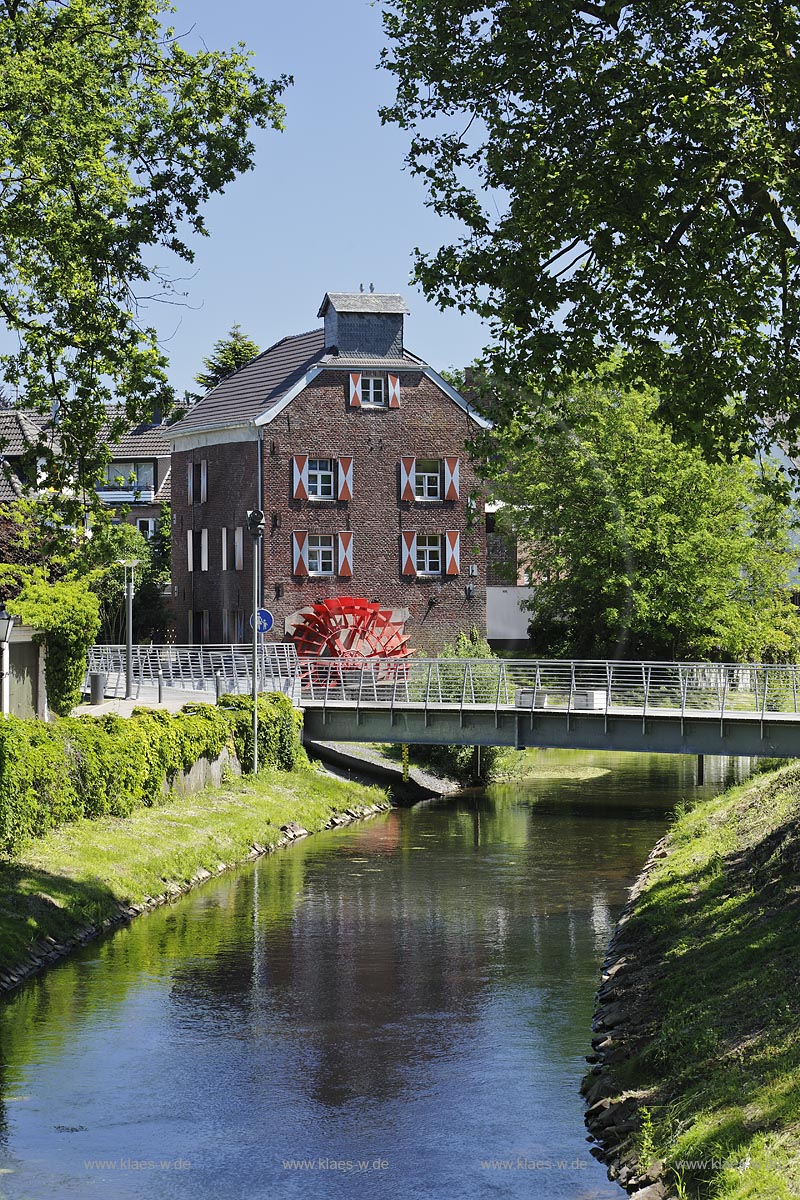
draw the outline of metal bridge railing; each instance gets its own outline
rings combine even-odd
[[[136,698],[159,688],[215,695],[218,688],[228,693],[249,693],[252,689],[253,653],[251,644],[235,645],[137,645],[133,646],[133,675]],[[293,644],[263,643],[259,648],[257,670],[259,691],[277,690],[290,692],[296,680],[297,655]],[[124,697],[126,688],[126,647],[122,645],[95,645],[89,652],[85,688],[91,673],[101,672],[107,675],[105,694],[109,697]]]
[[[584,710],[608,715],[614,711],[639,714],[644,722],[648,715],[668,712],[682,719],[691,713],[716,714],[721,719],[738,713],[760,716],[762,722],[769,713],[798,713],[800,667],[789,665],[638,662],[594,660],[408,659],[299,659],[297,666],[300,702],[311,706],[394,707],[421,706],[426,710],[438,707],[549,710],[563,710],[567,716]]]
[[[568,722],[573,713],[592,711],[608,717],[614,712],[639,715],[642,720],[658,712],[683,718],[694,713],[724,718],[749,714],[764,720],[771,714],[799,714],[800,667],[792,665],[640,662],[593,660],[413,659],[298,659],[292,643],[264,643],[259,647],[258,690],[281,690],[291,695],[295,703],[312,706],[387,707],[455,708],[463,711],[471,707],[563,711]],[[157,689],[161,676],[162,688],[213,695],[218,690],[245,694],[252,690],[252,646],[246,645],[133,646],[133,671],[136,696]],[[107,675],[106,696],[125,695],[126,647],[97,645],[90,650],[87,675],[99,671]]]

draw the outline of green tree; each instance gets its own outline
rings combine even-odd
[[[678,443],[657,417],[657,398],[651,391],[620,388],[610,376],[574,389],[566,421],[531,397],[508,427],[488,435],[482,449],[496,497],[506,505],[501,514],[506,531],[522,545],[534,594],[530,604],[532,645],[537,653],[583,657],[606,656],[657,659],[793,660],[800,650],[800,620],[790,597],[789,578],[798,556],[791,544],[792,512],[776,496],[762,489],[760,474],[753,462],[709,463],[698,450]]]
[[[215,343],[211,355],[203,359],[205,370],[200,372],[195,377],[195,381],[203,388],[203,394],[209,391],[235,370],[249,362],[260,353],[260,348],[248,335],[243,333],[239,324],[234,322],[228,335]]]
[[[164,600],[164,589],[170,578],[170,544],[171,522],[169,505],[162,505],[155,536],[148,541],[134,526],[119,518],[122,513],[103,508],[93,511],[80,526],[71,524],[56,499],[45,497],[18,501],[5,509],[6,550],[0,568],[0,587],[4,596],[15,596],[28,578],[29,568],[51,583],[81,581],[98,598],[100,625],[96,636],[105,643],[119,643],[124,640],[126,616],[123,560],[135,560],[134,641],[165,641],[172,620]]]
[[[253,126],[281,128],[284,110],[278,99],[289,79],[266,82],[255,73],[243,47],[226,52],[204,49],[191,53],[161,19],[172,10],[167,0],[0,0],[0,72],[3,118],[0,134],[3,192],[0,210],[0,312],[17,348],[1,357],[4,378],[41,412],[58,411],[58,448],[43,439],[36,452],[48,481],[75,508],[95,504],[94,481],[107,456],[98,439],[112,401],[122,409],[117,428],[107,434],[111,440],[133,424],[169,407],[171,395],[155,330],[143,324],[141,308],[148,299],[174,297],[178,284],[160,265],[167,254],[191,262],[190,236],[205,234],[203,203],[252,166],[254,147],[249,134]]]
[[[49,708],[58,715],[66,717],[80,701],[89,648],[95,643],[100,624],[99,599],[90,589],[86,580],[77,579],[53,581],[41,569],[28,568],[23,571],[19,592],[8,604],[8,611],[18,615],[38,631],[37,636],[45,645],[45,683]]]
[[[164,599],[164,588],[169,580],[169,535],[170,525],[169,506],[163,505],[155,536],[149,541],[132,525],[124,521],[117,523],[102,519],[92,523],[92,537],[81,541],[70,556],[67,564],[71,574],[88,578],[90,587],[100,600],[100,619],[99,641],[111,644],[120,644],[125,640],[127,617],[124,562],[134,562],[133,631],[134,642],[152,641],[165,642],[171,621]]]
[[[550,0],[386,0],[384,64],[397,76],[397,98],[380,115],[410,133],[409,168],[423,179],[431,208],[459,223],[464,234],[431,254],[416,250],[416,280],[439,305],[474,309],[491,328],[490,365],[496,373],[523,381],[535,375],[550,402],[568,396],[572,378],[586,375],[620,346],[629,352],[615,360],[621,382],[647,382],[659,391],[660,410],[682,437],[703,447],[707,455],[733,457],[780,434],[791,447],[800,443],[800,173],[797,169],[800,87],[796,51],[800,37],[800,11],[794,3],[744,4],[730,0],[640,0]]]

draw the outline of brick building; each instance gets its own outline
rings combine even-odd
[[[285,338],[224,380],[168,431],[172,442],[173,596],[179,642],[240,642],[248,639],[252,599],[253,542],[246,530],[247,510],[262,509],[266,518],[258,594],[275,618],[273,637],[291,636],[303,607],[334,596],[355,596],[377,601],[405,624],[413,648],[433,652],[459,631],[486,627],[486,561],[482,490],[464,446],[482,420],[460,394],[404,345],[405,301],[398,295],[328,293],[319,311],[324,327]]]

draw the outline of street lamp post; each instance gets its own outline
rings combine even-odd
[[[253,660],[252,675],[253,725],[253,774],[258,772],[258,654],[259,622],[259,574],[262,539],[265,521],[264,514],[262,510],[250,510],[247,514],[247,528],[253,539],[253,631],[252,654]]]
[[[125,574],[126,606],[126,699],[134,699],[133,668],[133,603],[134,581],[134,569],[140,560],[133,558],[118,561],[123,566]]]
[[[9,646],[12,629],[16,618],[8,613],[3,600],[0,610],[0,710],[3,716],[8,716],[10,712],[10,655]]]

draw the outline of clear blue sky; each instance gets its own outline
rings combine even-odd
[[[453,234],[453,228],[424,207],[422,186],[405,169],[406,138],[394,127],[381,127],[376,110],[393,96],[392,76],[376,69],[383,40],[380,4],[362,0],[287,0],[283,3],[248,0],[177,0],[176,31],[193,29],[186,45],[201,37],[209,48],[227,48],[241,40],[255,53],[256,70],[268,79],[285,72],[296,78],[286,95],[286,132],[256,131],[256,167],[208,204],[206,215],[210,238],[195,240],[196,261],[183,287],[188,292],[185,309],[152,304],[146,318],[157,326],[171,361],[171,379],[180,396],[214,343],[236,320],[263,348],[284,335],[317,327],[317,306],[327,290],[356,290],[373,282],[377,291],[399,291],[406,296],[411,312],[406,324],[406,345],[437,368],[466,365],[478,353],[485,339],[478,319],[438,310],[409,285],[414,246],[432,250]]]

